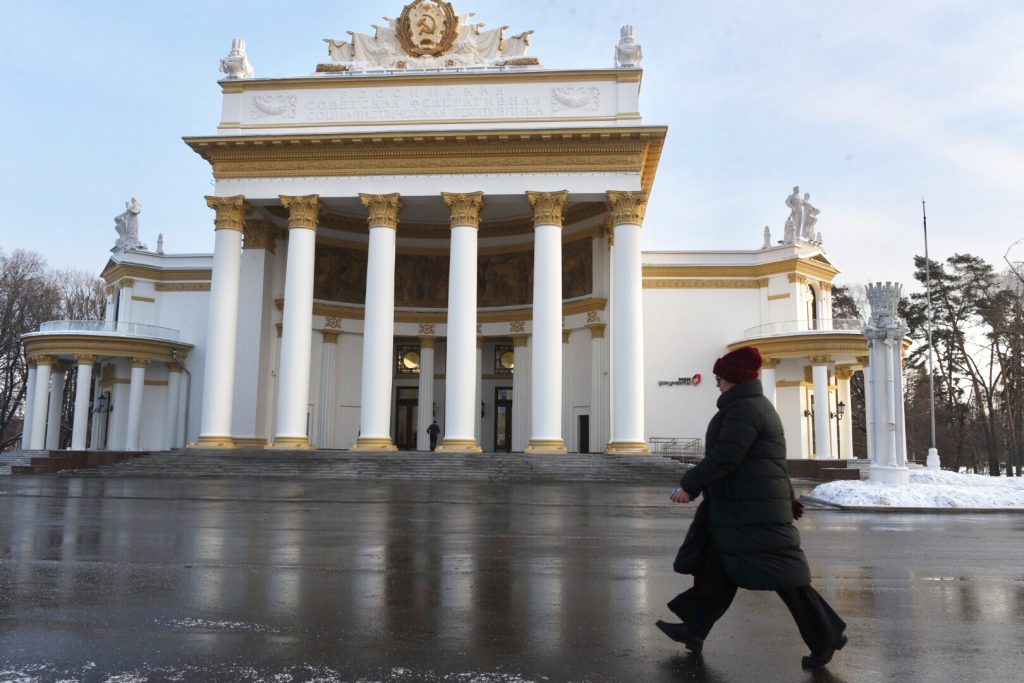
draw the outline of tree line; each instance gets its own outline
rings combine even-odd
[[[91,273],[74,269],[51,269],[40,254],[18,249],[7,255],[0,249],[0,451],[19,446],[23,424],[27,374],[27,361],[21,341],[22,335],[37,331],[43,322],[61,319],[81,320],[90,319],[103,319],[106,300],[105,282]],[[69,370],[63,397],[60,446],[65,448],[70,442],[70,420],[74,403],[76,373]]]

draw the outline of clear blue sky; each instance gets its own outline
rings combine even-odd
[[[920,200],[927,197],[931,256],[940,259],[957,252],[974,253],[1001,267],[1003,252],[1024,233],[1024,5],[1017,0],[806,1],[702,0],[587,2],[457,0],[457,12],[475,11],[488,26],[509,25],[511,34],[535,28],[530,52],[549,68],[610,67],[620,25],[632,23],[645,54],[641,108],[645,123],[670,127],[644,229],[646,249],[739,249],[759,247],[766,223],[779,238],[787,211],[782,201],[795,183],[813,195],[826,248],[843,272],[840,283],[892,279],[910,283],[912,254],[922,252]],[[141,201],[140,236],[152,248],[161,232],[168,252],[212,252],[212,215],[202,197],[212,191],[209,166],[181,142],[181,136],[214,134],[220,111],[218,59],[228,53],[232,37],[245,37],[257,77],[305,76],[327,58],[323,37],[344,37],[346,30],[370,32],[383,15],[398,16],[404,2],[139,1],[53,2],[6,3],[0,29],[0,70],[5,98],[0,114],[3,155],[0,183],[9,202],[0,221],[0,250],[38,250],[54,266],[100,271],[115,239],[113,218],[132,195]]]

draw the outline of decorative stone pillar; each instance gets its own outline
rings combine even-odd
[[[149,361],[143,358],[130,358],[131,367],[126,436],[126,450],[131,451],[140,450],[140,441],[143,398],[146,368]]]
[[[202,448],[234,448],[235,444],[231,436],[231,429],[236,347],[242,238],[246,208],[245,198],[240,195],[229,197],[205,196],[209,208],[215,209],[215,245],[210,295],[207,343],[203,380],[203,391],[200,433],[195,446]]]
[[[397,451],[390,434],[391,402],[394,368],[394,277],[398,215],[403,207],[398,193],[380,195],[360,194],[361,201],[369,210],[369,234],[362,367],[360,434],[352,449],[358,451]]]
[[[612,219],[614,243],[611,314],[611,343],[612,431],[606,453],[650,454],[644,435],[644,361],[642,293],[641,228],[648,198],[647,192],[622,192],[608,191],[607,196]]]
[[[87,435],[90,411],[90,394],[92,387],[92,373],[95,356],[89,355],[76,355],[77,367],[76,390],[71,446],[71,450],[85,450],[87,442]]]
[[[168,403],[165,424],[165,430],[164,447],[166,451],[179,447],[179,416],[180,412],[182,369],[175,364],[168,364],[168,386],[167,399]]]
[[[531,383],[533,389],[531,404],[531,436],[526,453],[566,453],[562,432],[562,358],[561,341],[562,317],[562,297],[561,236],[564,210],[568,200],[568,191],[555,192],[527,192],[527,197],[534,211],[534,272],[533,287]]]
[[[760,374],[760,379],[762,384],[764,396],[770,400],[772,404],[777,406],[776,401],[776,368],[779,360],[774,359],[764,358]]]
[[[46,433],[45,446],[46,450],[55,450],[60,448],[60,435],[62,423],[63,396],[66,380],[67,367],[62,364],[56,364],[51,378],[49,404]]]
[[[513,373],[513,394],[512,439],[511,450],[517,452],[524,451],[528,442],[530,413],[527,408],[530,404],[530,360],[529,335],[524,333],[519,333],[512,336],[514,350]]]
[[[45,447],[47,426],[48,406],[50,395],[50,383],[54,359],[49,356],[36,356],[37,368],[33,400],[31,438],[29,449],[34,450],[41,450]]]
[[[831,439],[830,435],[829,382],[829,367],[833,361],[829,356],[811,356],[809,360],[812,366],[813,392],[814,447],[816,459],[824,459],[835,458],[830,451]]]
[[[33,422],[33,416],[36,378],[37,374],[37,362],[35,358],[28,358],[27,363],[26,390],[23,417],[21,449],[26,450],[31,449],[31,438]]]
[[[418,411],[417,450],[424,451],[429,451],[429,437],[427,430],[433,420],[435,357],[435,346],[436,338],[431,335],[421,335],[419,339],[420,345],[420,368],[418,382]]]
[[[850,383],[854,371],[849,367],[837,367],[835,371],[837,390],[836,412],[838,416],[838,408],[840,401],[845,407],[843,417],[837,420],[837,456],[845,459],[854,458],[851,423],[852,419],[851,410],[851,387]]]
[[[609,432],[609,357],[605,323],[601,323],[596,312],[592,312],[588,317],[587,325],[591,334],[591,384],[590,407],[590,451],[598,453],[604,452],[608,444]]]
[[[573,441],[574,428],[572,422],[572,397],[568,388],[571,383],[569,360],[569,341],[571,334],[571,330],[563,329],[562,334],[561,360],[562,378],[562,428],[563,440],[566,440],[566,450],[578,449],[578,442]]]
[[[866,290],[871,310],[871,316],[863,331],[868,341],[872,399],[868,405],[873,415],[868,424],[873,424],[873,438],[869,440],[869,456],[872,462],[869,471],[870,480],[891,484],[905,484],[909,482],[909,472],[906,465],[906,454],[903,406],[904,397],[901,376],[901,346],[908,329],[898,315],[897,308],[902,288],[898,283],[887,282],[867,284]]]
[[[312,333],[312,316],[316,234],[321,206],[318,194],[298,196],[279,196],[283,206],[289,210],[288,250],[286,263],[284,303],[275,435],[270,449],[312,449],[307,430]]]
[[[333,427],[336,421],[335,408],[335,362],[339,337],[341,333],[341,329],[322,329],[321,333],[322,337],[319,390],[318,395],[318,442],[321,447],[329,448],[333,447],[334,439]]]
[[[484,204],[483,192],[468,193],[441,193],[450,211],[451,237],[447,331],[444,439],[436,450],[447,452],[480,452],[481,448],[476,440],[474,424],[479,422],[474,373],[476,365],[477,307],[477,253],[479,220]]]
[[[97,402],[94,414],[89,439],[89,449],[98,450],[100,442],[100,437],[105,427],[109,409],[99,410],[100,406]],[[94,401],[97,401],[102,394],[102,363],[99,372],[93,381],[93,393]]]

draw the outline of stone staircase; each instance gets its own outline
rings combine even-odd
[[[0,475],[27,475],[51,474],[60,472],[103,467],[149,454],[142,451],[83,451],[57,450],[55,451],[18,451],[0,454]]]
[[[98,469],[69,469],[61,472],[59,476],[118,478],[257,478],[436,480],[564,482],[604,482],[659,485],[671,490],[688,467],[674,460],[660,456],[611,456],[600,454],[532,455],[518,453],[447,454],[422,452],[407,452],[372,454],[341,451],[180,450],[168,452],[154,452]]]

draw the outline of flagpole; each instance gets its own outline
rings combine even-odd
[[[928,247],[927,221],[925,201],[922,196],[922,212],[924,236],[926,267],[926,297],[928,356],[929,393],[931,440],[931,446],[928,452],[926,463],[929,469],[940,469],[940,463],[936,443],[935,397],[933,363],[931,290],[930,285],[930,263]]]

